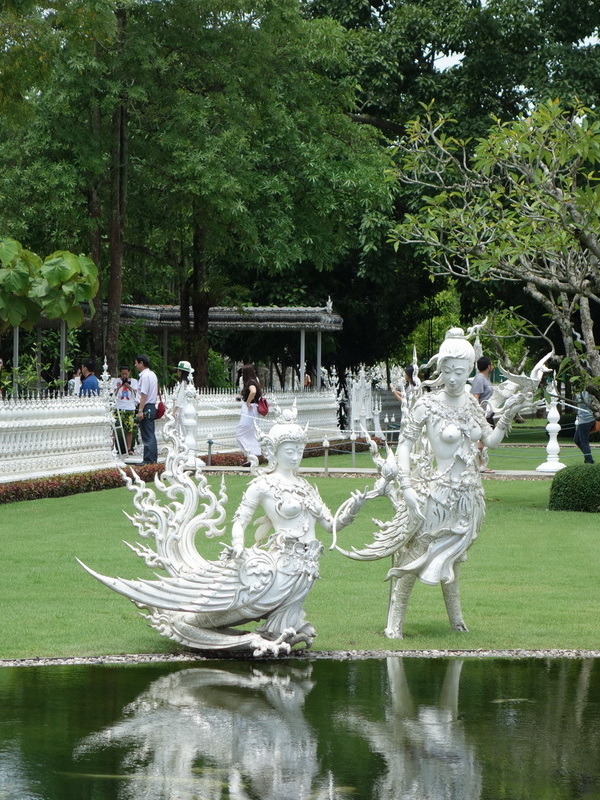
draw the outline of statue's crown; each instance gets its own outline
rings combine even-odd
[[[280,444],[284,442],[294,442],[305,444],[307,440],[307,434],[308,424],[304,428],[296,422],[297,416],[297,410],[295,402],[292,408],[280,409],[277,406],[276,413],[276,420],[268,432],[259,432],[258,436],[261,447],[267,456],[274,454]]]

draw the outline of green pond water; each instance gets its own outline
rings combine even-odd
[[[215,661],[152,665],[0,668],[0,800],[286,800],[355,798],[362,800],[600,800],[600,660],[548,659],[428,659],[397,657],[358,661]]]

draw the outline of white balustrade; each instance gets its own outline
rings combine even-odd
[[[211,440],[211,454],[240,452],[235,436],[235,431],[240,418],[241,403],[231,391],[226,389],[196,389],[195,402],[197,413],[196,440],[196,453],[203,458],[208,452],[208,441]],[[319,442],[326,436],[334,441],[344,438],[338,427],[337,420],[337,402],[334,390],[323,390],[297,393],[291,392],[267,392],[266,396],[271,407],[290,408],[295,401],[297,408],[299,422],[304,425],[308,424],[308,442]],[[157,438],[160,449],[163,444],[162,431],[165,422],[164,418],[156,423]],[[272,414],[265,418],[260,417],[257,422],[261,429],[268,430],[272,423]],[[163,391],[163,397],[168,410],[172,407],[173,395],[171,390]]]
[[[112,395],[107,391],[96,397],[34,397],[0,400],[0,483],[60,474],[93,471],[122,463],[113,446],[112,425]],[[210,438],[212,454],[239,452],[235,434],[240,414],[240,402],[230,390],[196,390],[193,399],[196,409],[196,452],[199,457],[207,454]],[[337,426],[337,402],[333,389],[298,393],[268,392],[267,397],[271,406],[291,407],[296,401],[299,422],[308,426],[308,441],[321,442],[326,435],[331,441],[344,438]],[[164,417],[155,424],[160,452],[163,442],[162,431],[165,421]],[[268,429],[272,423],[272,415],[258,420],[260,428]],[[168,410],[173,402],[172,390],[162,392]],[[186,438],[189,438],[190,422],[190,409],[185,409]]]
[[[59,474],[83,472],[116,466],[117,460],[113,451],[110,398],[104,395],[88,397],[32,397],[0,401],[0,483]]]

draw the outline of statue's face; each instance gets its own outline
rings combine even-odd
[[[284,442],[278,447],[276,457],[278,466],[282,467],[283,469],[294,470],[298,467],[302,459],[304,450],[304,445],[297,442]]]
[[[443,361],[441,368],[441,373],[447,394],[454,396],[459,396],[464,393],[466,384],[472,368],[471,361],[467,359],[449,358]]]

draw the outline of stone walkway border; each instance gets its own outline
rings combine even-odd
[[[192,663],[229,660],[229,661],[247,661],[254,663],[265,661],[282,663],[299,660],[353,660],[380,659],[392,657],[415,658],[501,658],[524,659],[528,658],[547,659],[579,659],[600,658],[600,651],[571,649],[527,650],[522,649],[506,650],[495,650],[480,649],[476,650],[368,650],[314,651],[300,650],[287,657],[279,658],[253,658],[237,656],[231,653],[218,655],[214,654],[206,655],[190,653],[170,654],[145,654],[111,655],[90,657],[40,658],[0,660],[0,667],[72,666],[85,665],[126,665],[164,663]]]

